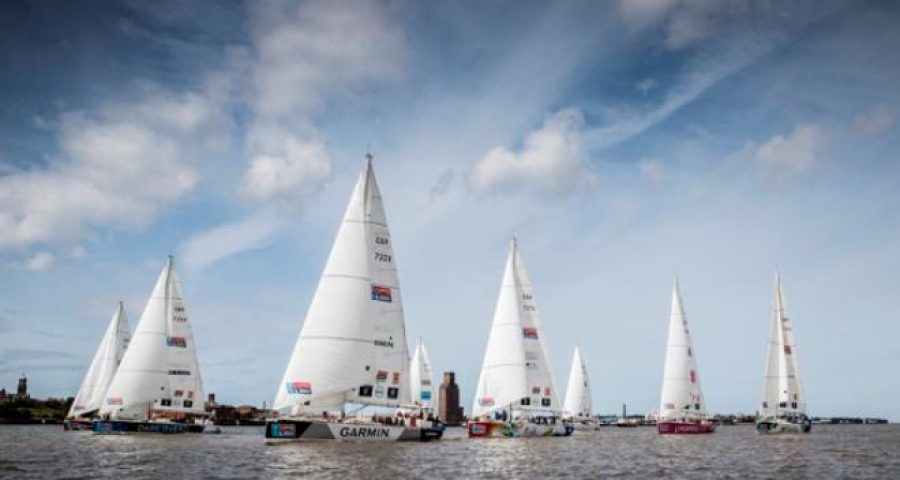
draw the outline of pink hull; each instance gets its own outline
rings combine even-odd
[[[716,429],[716,424],[712,423],[693,423],[671,422],[662,422],[657,424],[659,434],[705,434],[714,433]]]

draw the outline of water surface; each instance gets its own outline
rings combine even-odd
[[[247,478],[358,478],[371,479],[438,478],[706,478],[900,478],[900,425],[844,426],[814,426],[812,434],[791,436],[758,436],[750,426],[722,426],[714,435],[692,436],[660,436],[651,428],[610,428],[565,438],[463,440],[461,429],[450,429],[447,440],[431,443],[349,443],[327,442],[265,446],[260,427],[230,427],[221,435],[168,435],[96,436],[86,432],[63,432],[61,426],[0,426],[0,478],[121,478],[131,480],[154,478],[240,479]]]

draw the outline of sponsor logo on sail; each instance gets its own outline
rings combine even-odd
[[[173,347],[186,348],[187,346],[186,339],[183,337],[171,336],[167,338],[167,346]]]
[[[307,395],[312,393],[311,383],[302,381],[295,381],[286,383],[287,392],[290,394],[307,394]]]
[[[420,399],[423,400],[431,400],[432,396],[431,392],[427,390],[423,390],[420,394]]]
[[[525,327],[522,331],[523,331],[523,338],[537,340],[538,338],[538,332],[536,328],[529,327]]]
[[[378,339],[374,340],[374,342],[375,346],[393,348],[394,344],[393,345],[392,337],[391,339],[385,340]]]
[[[384,302],[392,302],[391,288],[386,286],[372,285],[371,292],[371,299]]]
[[[106,399],[106,403],[109,405],[119,405],[119,406],[123,405],[123,399],[120,397],[110,397]]]
[[[495,404],[495,399],[492,397],[487,396],[489,397],[483,397],[479,399],[479,405],[483,407],[487,407],[492,406]]]

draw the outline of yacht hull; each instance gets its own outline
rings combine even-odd
[[[791,422],[784,420],[777,419],[775,420],[764,420],[756,422],[756,432],[762,434],[785,434],[808,433],[811,431],[811,422],[808,421],[800,423]]]
[[[667,422],[659,422],[657,425],[658,433],[663,434],[707,434],[714,433],[716,429],[716,424],[707,422],[700,423],[684,422]]]
[[[171,434],[194,433],[203,433],[205,426],[203,425],[174,422],[135,421],[119,420],[99,420],[93,422],[92,429],[95,434],[121,434],[144,433]]]
[[[568,424],[543,424],[495,421],[488,420],[486,421],[469,421],[466,425],[466,429],[468,438],[503,438],[526,437],[559,437],[570,436],[576,428]]]
[[[63,427],[64,431],[92,431],[93,421],[91,420],[82,420],[65,420],[63,423]]]
[[[426,441],[437,440],[442,437],[444,426],[437,422],[432,425],[416,426],[386,425],[378,423],[354,423],[332,422],[316,420],[299,420],[282,419],[266,421],[265,438],[267,443],[274,443],[319,440],[358,441]]]

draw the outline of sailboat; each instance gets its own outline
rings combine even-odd
[[[706,411],[705,400],[702,392],[695,354],[677,280],[673,288],[662,392],[657,424],[658,432],[662,434],[698,434],[713,433],[717,426],[709,418]]]
[[[591,394],[587,371],[580,347],[576,345],[574,352],[563,408],[563,416],[572,420],[576,430],[592,430],[597,426],[592,414],[592,407]]]
[[[175,270],[173,257],[169,256],[138,323],[128,348],[107,390],[99,413],[102,419],[93,423],[94,433],[129,433],[134,432],[167,433],[203,432],[203,423],[199,421],[206,416],[203,406],[203,390],[196,350],[181,285]]]
[[[273,406],[279,417],[266,422],[265,437],[270,442],[313,439],[411,441],[439,439],[444,431],[440,422],[422,419],[421,412],[409,412],[412,403],[409,375],[410,360],[407,344],[401,294],[390,234],[372,163],[372,156],[367,153],[365,164],[354,189],[300,333],[278,389]],[[393,415],[378,415],[378,410],[392,409]],[[368,409],[375,412],[365,417],[361,414]]]
[[[571,424],[562,420],[558,398],[536,303],[529,278],[518,250],[517,241],[513,239],[509,251],[473,406],[473,419],[467,423],[467,434],[469,438],[531,436],[568,436],[574,429]]]
[[[123,357],[130,339],[130,333],[123,303],[120,302],[109,323],[63,424],[65,430],[91,430],[93,419],[97,414],[103,402],[104,396]]]
[[[431,364],[426,348],[420,340],[413,356],[410,367],[410,380],[411,396],[415,404],[419,405],[425,410],[433,413],[435,397]]]
[[[811,420],[806,414],[806,406],[799,379],[799,370],[793,323],[786,309],[780,275],[776,274],[773,311],[764,382],[764,393],[756,424],[756,430],[760,433],[808,433],[811,429]]]

